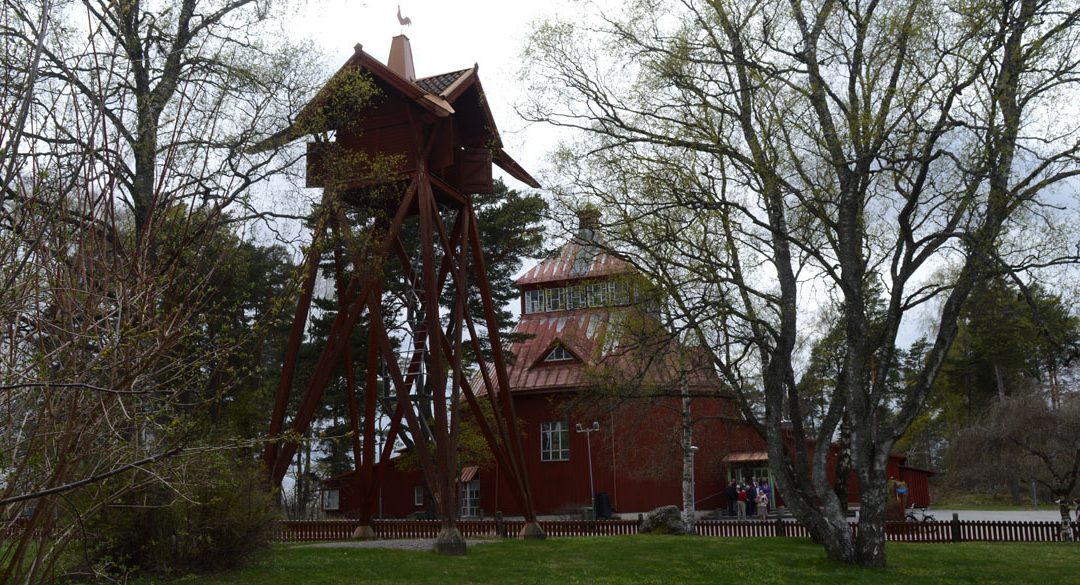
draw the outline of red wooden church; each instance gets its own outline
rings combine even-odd
[[[765,441],[746,422],[730,395],[708,368],[695,363],[693,357],[674,359],[679,353],[671,341],[649,341],[664,338],[649,315],[646,286],[627,263],[605,253],[596,241],[596,217],[584,212],[576,236],[556,253],[519,278],[522,318],[515,331],[529,337],[509,348],[516,358],[508,368],[509,383],[523,437],[525,463],[538,515],[580,515],[583,507],[595,505],[596,512],[634,515],[667,504],[681,505],[684,438],[683,394],[690,396],[688,418],[692,430],[695,506],[700,512],[726,508],[724,489],[730,479],[769,478]],[[461,517],[522,514],[507,483],[494,465],[479,467],[465,462],[458,478]],[[379,513],[389,518],[422,513],[429,504],[420,472],[391,469],[386,473],[379,499]],[[906,467],[902,455],[892,456],[887,473],[909,483],[909,503],[928,504],[927,472]],[[355,474],[350,473],[325,482],[333,504],[330,514],[351,515],[356,490]],[[850,480],[852,502],[857,501],[857,482]]]

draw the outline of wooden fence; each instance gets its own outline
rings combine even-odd
[[[1060,523],[1052,521],[962,521],[955,519],[950,521],[912,522],[891,522],[886,525],[886,540],[897,542],[958,542],[973,541],[996,542],[1060,542]],[[795,521],[777,519],[773,521],[750,521],[704,520],[697,523],[697,532],[703,536],[732,538],[749,537],[783,537],[810,538],[807,529]],[[355,520],[316,520],[312,521],[283,521],[276,524],[271,539],[278,542],[297,542],[347,540],[360,523]],[[595,536],[613,536],[637,534],[639,522],[632,520],[555,520],[540,522],[548,537]],[[374,520],[371,527],[378,539],[435,539],[442,525],[436,520]],[[465,538],[515,537],[525,525],[522,520],[463,520],[456,523]],[[1080,536],[1080,528],[1073,522],[1073,534]],[[857,531],[858,523],[851,523],[853,532]]]

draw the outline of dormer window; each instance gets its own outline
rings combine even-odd
[[[566,289],[562,288],[547,289],[547,311],[560,311],[568,308],[566,305]]]
[[[613,280],[606,280],[587,284],[573,284],[568,286],[528,290],[524,292],[524,313],[529,314],[615,306],[630,304],[630,288],[626,283]]]
[[[629,288],[628,284],[611,281],[609,284],[609,300],[612,305],[627,305],[630,301]]]
[[[539,289],[534,290],[525,291],[525,313],[537,313],[546,311],[545,302],[545,290]]]
[[[586,298],[586,294],[585,287],[581,285],[575,285],[566,288],[567,304],[567,309],[571,310],[583,308],[587,307]]]
[[[575,359],[573,355],[561,344],[555,345],[544,359],[543,362],[554,362],[567,361]]]
[[[602,307],[607,305],[608,297],[608,282],[600,282],[589,285],[589,307]]]

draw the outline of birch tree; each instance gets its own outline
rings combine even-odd
[[[1049,268],[1076,262],[1075,203],[1067,187],[1077,173],[1077,118],[1063,115],[1075,100],[1080,8],[1060,0],[952,3],[930,0],[638,1],[609,13],[595,6],[588,27],[562,20],[540,26],[527,48],[531,100],[521,108],[526,117],[578,131],[554,156],[554,178],[565,201],[593,200],[606,212],[604,231],[615,250],[665,286],[682,325],[710,351],[714,367],[741,398],[744,415],[767,440],[770,464],[786,504],[833,559],[866,566],[885,565],[886,466],[891,448],[921,410],[957,331],[959,308],[979,283],[997,273],[1028,282]],[[816,429],[805,428],[798,386],[799,353],[813,310],[831,304],[842,308],[842,365]],[[851,465],[859,483],[861,514],[856,537],[827,478],[827,455],[842,420],[849,424]],[[931,309],[934,314],[923,361],[899,398],[887,390],[898,363],[899,333]],[[875,280],[885,306],[873,320],[867,291]]]

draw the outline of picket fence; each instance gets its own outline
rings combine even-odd
[[[940,543],[973,541],[992,542],[1053,542],[1061,540],[1060,523],[1051,521],[966,521],[954,519],[949,521],[911,522],[889,522],[886,526],[887,541]],[[756,521],[704,520],[697,523],[698,535],[730,538],[751,537],[783,537],[810,538],[807,529],[795,521],[779,519],[771,521]],[[356,520],[334,520],[281,521],[274,526],[271,539],[277,542],[302,542],[348,540],[360,523]],[[615,536],[637,534],[638,522],[634,520],[549,520],[540,522],[548,537],[597,536]],[[372,527],[377,539],[435,539],[442,525],[436,520],[373,520]],[[517,536],[525,524],[522,520],[461,520],[456,523],[465,538],[492,538]],[[1080,536],[1080,528],[1073,522],[1073,534]],[[858,523],[851,523],[852,532],[858,532]]]

